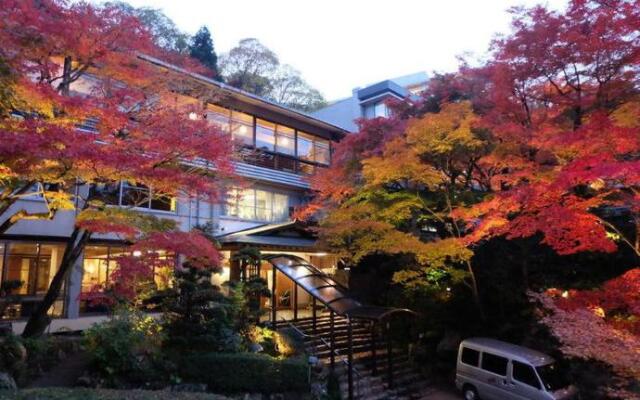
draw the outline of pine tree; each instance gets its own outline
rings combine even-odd
[[[190,56],[198,60],[203,64],[212,70],[217,80],[219,77],[217,63],[217,56],[215,52],[211,35],[207,27],[203,25],[193,37],[189,48]]]

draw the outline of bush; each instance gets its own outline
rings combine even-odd
[[[0,400],[229,400],[228,398],[213,394],[163,391],[131,390],[94,389],[78,388],[35,388],[33,389],[27,389],[16,392],[6,392],[0,391]]]
[[[163,337],[160,325],[155,319],[138,312],[133,311],[121,310],[108,321],[93,326],[85,332],[84,337],[85,346],[97,370],[114,384],[115,378],[123,378],[128,381],[134,382],[149,379],[148,375],[153,369],[153,365],[159,359],[161,346]]]
[[[306,361],[300,358],[282,359],[273,358],[263,354],[237,353],[211,353],[187,357],[182,361],[181,377],[189,382],[206,383],[210,391],[219,392],[249,392],[278,393],[296,391],[305,391],[309,389],[308,380],[308,367]]]

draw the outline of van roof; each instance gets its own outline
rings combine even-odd
[[[513,344],[490,338],[470,338],[463,341],[460,345],[468,345],[481,347],[480,351],[484,349],[490,350],[518,361],[525,361],[534,366],[540,366],[549,364],[555,361],[552,357],[541,352]]]

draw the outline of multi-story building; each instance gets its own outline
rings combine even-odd
[[[427,73],[422,72],[382,81],[365,87],[353,89],[352,96],[332,102],[327,106],[312,113],[313,116],[351,132],[356,132],[358,128],[356,121],[361,118],[366,119],[389,116],[389,112],[385,102],[391,99],[402,99],[416,97],[425,90],[428,79]]]
[[[265,252],[287,252],[300,256],[322,268],[332,268],[336,261],[316,248],[315,238],[290,217],[293,208],[303,204],[308,195],[309,184],[307,177],[315,171],[330,166],[332,144],[346,133],[344,129],[301,112],[291,109],[147,56],[141,56],[146,61],[185,76],[194,83],[216,91],[215,101],[203,105],[203,117],[218,125],[234,139],[240,156],[235,163],[235,170],[243,181],[243,189],[232,189],[227,201],[211,205],[197,199],[184,198],[161,200],[152,197],[144,204],[135,203],[138,210],[175,220],[182,231],[188,231],[197,226],[210,225],[220,240],[224,256],[224,273],[215,277],[217,283],[239,274],[237,265],[231,261],[234,252],[246,245],[258,247]],[[25,318],[45,293],[60,263],[65,241],[72,231],[75,221],[75,211],[61,211],[51,220],[20,221],[0,238],[0,276],[2,281],[19,280],[25,282],[19,290],[20,301],[10,307],[7,316],[16,319]],[[80,294],[105,281],[117,265],[115,259],[126,251],[125,244],[111,236],[94,236],[65,285],[64,292],[52,311],[55,316],[71,319],[96,311],[79,300]],[[130,199],[149,189],[129,185],[126,181],[90,189],[104,191],[115,206],[131,206]],[[36,194],[17,201],[9,213],[20,208],[34,213],[44,207],[43,199]],[[90,86],[91,75],[75,83],[72,90],[80,94]],[[285,296],[291,284],[283,281],[278,283],[279,293]],[[301,304],[309,300],[303,295],[298,299]]]

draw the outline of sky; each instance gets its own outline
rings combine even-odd
[[[530,6],[541,3],[555,9],[562,9],[568,0],[304,0],[126,0],[134,6],[149,6],[161,9],[185,32],[192,34],[205,24],[212,33],[217,54],[224,53],[236,45],[241,38],[254,37],[274,51],[283,63],[289,64],[301,72],[303,77],[329,100],[333,100],[350,96],[353,88],[420,71],[447,72],[457,70],[457,56],[466,54],[479,59],[485,54],[495,34],[509,32],[510,17],[507,11],[510,7],[520,5]]]

